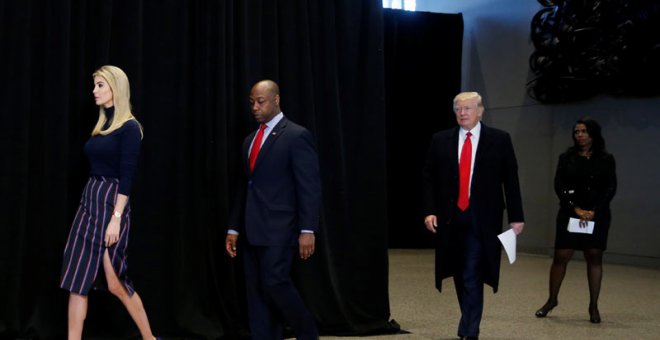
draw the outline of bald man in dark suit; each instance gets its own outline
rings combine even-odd
[[[251,338],[257,340],[279,340],[283,338],[283,328],[285,323],[291,326],[297,338],[307,340],[318,339],[318,333],[314,317],[308,310],[291,280],[290,271],[295,254],[304,260],[313,255],[315,246],[315,233],[318,227],[321,198],[321,187],[317,151],[311,134],[307,129],[288,120],[281,111],[278,85],[269,79],[254,84],[250,94],[250,101],[253,114],[260,127],[246,138],[243,145],[244,175],[245,180],[230,219],[230,226],[226,240],[226,250],[231,257],[237,256],[237,235],[245,235],[243,252]]]
[[[498,290],[501,248],[497,235],[502,231],[503,212],[506,207],[509,222],[515,233],[519,234],[524,229],[524,219],[517,170],[517,164],[510,136],[506,132],[486,126],[481,121],[484,110],[481,97],[477,92],[464,92],[454,98],[454,108],[458,126],[435,134],[432,139],[424,169],[424,207],[426,228],[436,235],[436,288],[441,291],[443,278],[453,277],[461,312],[458,335],[462,339],[478,339],[483,307],[483,283],[493,286],[494,293]]]

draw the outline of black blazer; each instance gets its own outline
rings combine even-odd
[[[517,169],[517,162],[510,136],[506,132],[489,127],[481,122],[481,132],[474,163],[470,196],[470,209],[473,214],[473,221],[481,231],[486,259],[486,264],[483,274],[485,283],[493,287],[496,292],[498,287],[501,250],[501,246],[497,236],[502,230],[503,212],[506,208],[509,222],[523,222],[524,218]],[[424,216],[436,215],[438,222],[436,249],[436,288],[441,291],[441,281],[445,278],[453,276],[456,266],[452,252],[458,251],[460,232],[453,227],[452,220],[455,214],[459,187],[458,150],[459,126],[434,134],[428,153],[423,173],[424,185]]]
[[[576,217],[574,210],[576,206],[586,210],[594,210],[597,218],[609,212],[611,202],[616,192],[617,184],[615,160],[611,154],[604,152],[592,155],[591,160],[582,159],[576,151],[570,150],[560,155],[555,176],[555,191],[560,201],[560,206],[569,216]]]
[[[276,246],[295,245],[301,229],[316,231],[318,227],[321,198],[321,187],[317,152],[311,133],[305,128],[290,121],[284,116],[272,130],[260,150],[252,174],[249,169],[248,151],[257,130],[245,138],[242,149],[244,172],[236,204],[230,217],[230,227],[237,227],[239,232],[245,235],[249,244],[260,246]]]

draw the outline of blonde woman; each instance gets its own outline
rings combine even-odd
[[[127,275],[126,253],[131,222],[129,200],[130,189],[137,164],[142,136],[142,127],[131,113],[129,81],[125,73],[118,67],[105,65],[93,73],[95,103],[99,106],[99,118],[84,149],[90,165],[90,177],[84,189],[65,249],[61,275],[60,287],[69,291],[68,318],[68,339],[81,339],[84,322],[88,306],[88,294],[91,289],[106,289],[119,298],[137,325],[143,339],[154,339],[143,304]]]

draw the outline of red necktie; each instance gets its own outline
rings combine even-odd
[[[468,131],[467,136],[462,148],[461,153],[459,164],[459,182],[460,180],[459,189],[458,206],[463,212],[467,209],[469,205],[469,189],[470,179],[471,163],[472,151],[471,138],[470,138],[472,134]]]
[[[265,124],[261,124],[260,128],[253,142],[249,157],[249,163],[250,171],[251,173],[253,169],[261,146],[264,133],[265,128],[266,129],[267,125]]]

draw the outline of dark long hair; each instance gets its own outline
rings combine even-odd
[[[569,150],[575,152],[579,152],[580,148],[575,137],[575,127],[579,124],[584,124],[588,133],[592,140],[592,144],[591,148],[592,154],[601,154],[606,153],[606,150],[604,138],[603,138],[600,125],[593,119],[589,117],[585,117],[580,119],[574,124],[572,136],[574,144]]]

